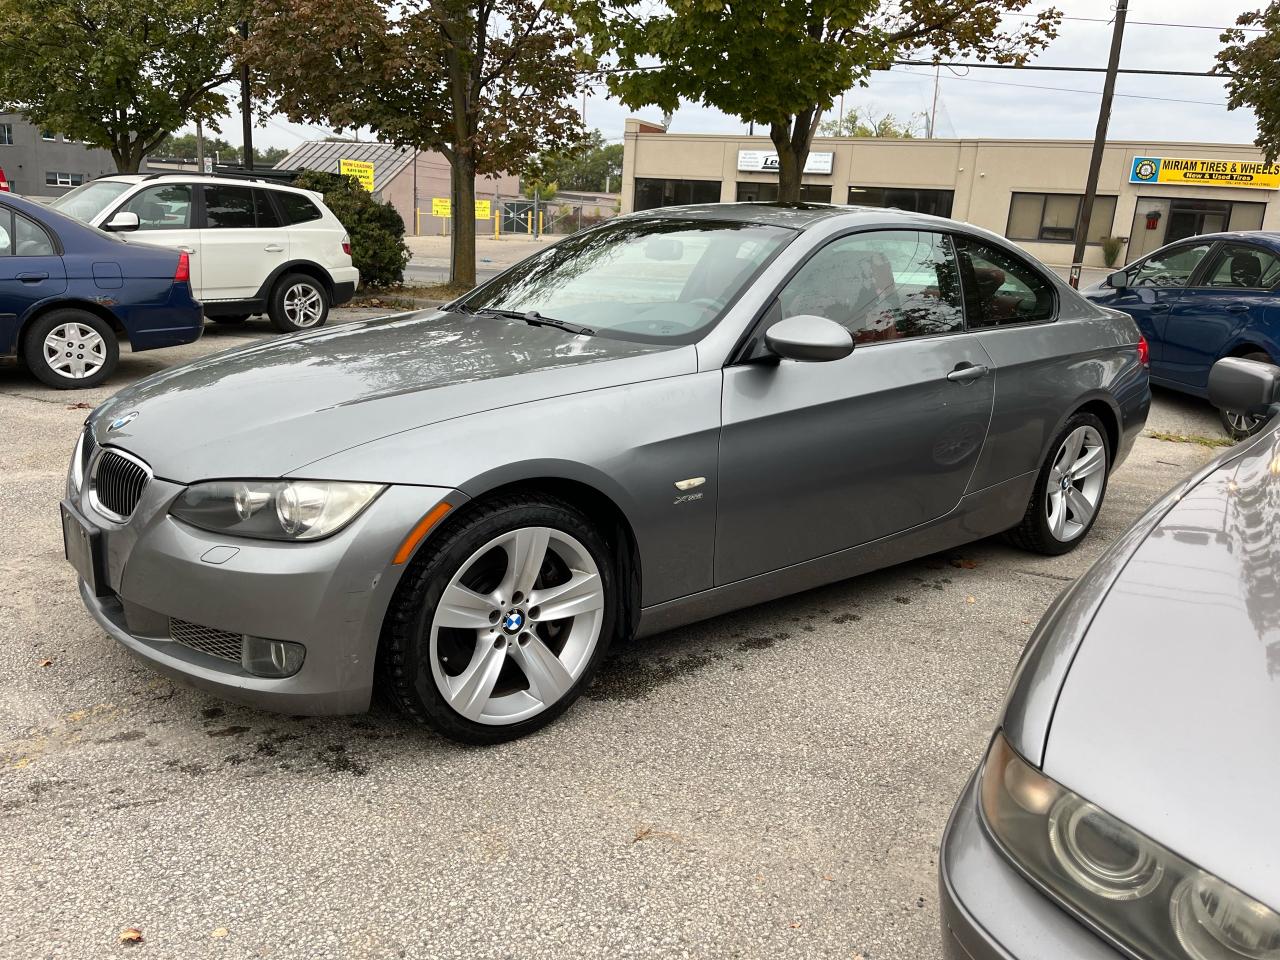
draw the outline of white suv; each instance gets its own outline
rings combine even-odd
[[[54,200],[50,206],[92,225],[113,232],[139,232],[147,242],[180,248],[189,254],[192,287],[208,318],[223,323],[240,323],[252,315],[266,312],[279,330],[288,332],[318,327],[326,322],[330,306],[350,300],[360,277],[350,258],[350,241],[344,227],[323,202],[320,194],[257,178],[177,173],[104,176],[89,182]]]

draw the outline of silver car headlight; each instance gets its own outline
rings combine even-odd
[[[68,496],[76,496],[82,488],[84,479],[85,455],[85,447],[87,430],[81,432],[74,449],[69,469],[68,480]]]
[[[171,506],[170,514],[200,529],[237,536],[284,541],[306,541],[319,539],[337,532],[351,522],[386,488],[381,484],[307,480],[285,481],[222,480],[194,484],[186,489]]]
[[[998,732],[987,755],[980,780],[983,820],[1006,855],[1039,885],[1109,937],[1142,956],[1172,960],[1280,960],[1280,914],[1218,878],[1203,871],[1116,818],[1040,773],[1016,754]]]

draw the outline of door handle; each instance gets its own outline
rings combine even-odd
[[[1247,305],[1238,303],[1233,303],[1225,306],[1225,311],[1232,313],[1245,313],[1249,309]]]
[[[1155,303],[1150,308],[1150,313],[1165,313],[1170,311],[1170,305],[1162,303]]]
[[[16,275],[16,279],[24,283],[37,283],[49,278],[48,272],[24,272]]]
[[[967,383],[980,379],[989,373],[989,368],[984,365],[971,363],[963,361],[947,375],[947,379],[952,382]]]
[[[264,252],[283,252],[285,248],[283,246],[273,243],[264,247]]]
[[[193,256],[197,253],[196,249],[188,246],[179,246],[178,249],[183,252],[187,253],[189,256]]]

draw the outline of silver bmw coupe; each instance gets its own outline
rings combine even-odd
[[[524,735],[564,712],[589,682],[611,641],[655,632],[1002,532],[1024,548],[1054,555],[1074,548],[1094,524],[1112,472],[1144,424],[1150,400],[1144,343],[1130,317],[1089,303],[1003,238],[948,220],[882,209],[730,204],[664,209],[626,217],[558,242],[444,308],[333,327],[221,354],[152,376],[114,397],[91,414],[73,456],[62,511],[65,547],[88,611],[118,641],[160,670],[237,701],[296,714],[364,711],[377,684],[399,707],[452,738],[485,744]]]

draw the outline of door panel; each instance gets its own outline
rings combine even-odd
[[[850,356],[837,362],[758,364],[729,367],[725,372],[720,462],[720,504],[715,565],[717,586],[867,542],[944,515],[961,500],[983,445],[993,406],[993,376],[957,383],[946,378],[959,367],[990,365],[990,360],[972,335],[951,335],[857,347]]]
[[[49,297],[63,293],[68,287],[63,259],[56,254],[53,241],[40,225],[6,207],[0,206],[0,355],[16,348],[17,322],[36,304]]]
[[[201,244],[204,261],[204,300],[242,300],[255,298],[262,284],[275,268],[289,260],[290,248],[288,231],[279,225],[263,191],[239,184],[203,185],[205,225],[201,232]]]

